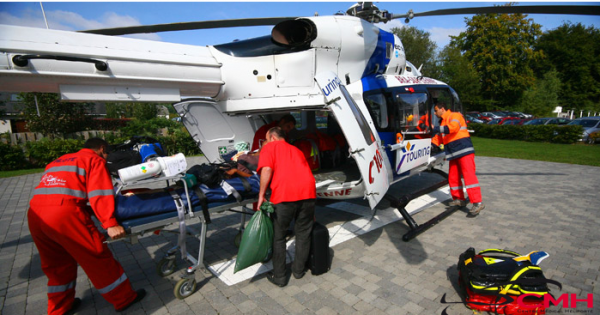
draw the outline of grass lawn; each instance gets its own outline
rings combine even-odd
[[[507,140],[500,140],[476,137],[472,137],[477,156],[499,157],[506,158],[543,161],[594,166],[600,166],[600,145],[588,145],[581,143],[571,145]],[[41,173],[45,170],[41,168],[37,169],[32,169],[13,171],[4,171],[0,172],[0,178],[24,175],[35,173]]]
[[[44,172],[44,168],[38,168],[36,169],[17,170],[13,171],[1,171],[0,174],[0,178],[4,178],[9,177],[18,176],[36,173],[42,173]]]
[[[472,137],[477,156],[484,156],[543,161],[595,166],[600,166],[600,145],[588,145],[581,143],[569,145],[570,144],[562,144],[531,142],[508,140],[500,140],[476,137]]]

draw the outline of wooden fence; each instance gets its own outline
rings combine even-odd
[[[46,136],[40,133],[27,132],[23,133],[7,133],[0,135],[0,141],[3,143],[9,143],[13,145],[24,144],[27,142],[41,140],[42,138],[57,139],[79,139],[86,140],[90,138],[97,137],[104,138],[104,135],[111,134],[119,135],[120,131],[113,131],[93,130],[91,131],[84,131],[68,134],[66,134],[63,136],[51,134]],[[168,128],[162,128],[157,130],[157,136],[168,136]]]
[[[37,141],[43,138],[56,139],[81,139],[86,140],[90,138],[97,137],[102,137],[107,134],[118,134],[118,131],[106,131],[98,130],[96,131],[83,131],[69,134],[65,134],[64,136],[50,134],[52,135],[46,135],[46,136],[40,133],[27,132],[25,133],[11,133],[5,134],[0,137],[0,141],[4,143],[9,143],[13,145],[22,144],[32,141]]]

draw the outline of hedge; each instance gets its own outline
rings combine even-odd
[[[25,169],[32,167],[27,161],[25,157],[24,153],[21,147],[15,145],[7,144],[0,142],[0,156],[2,156],[2,161],[0,164],[0,171],[9,171]]]
[[[468,125],[469,130],[474,130],[473,136],[496,139],[513,140],[517,140],[533,142],[548,142],[566,144],[571,144],[575,143],[580,139],[584,129],[578,125],[536,125],[532,126],[526,125],[493,125],[472,123]]]
[[[44,167],[51,162],[65,154],[76,152],[82,148],[85,140],[77,139],[52,139],[45,138],[38,141],[27,142],[25,145],[17,146],[0,143],[0,156],[3,156],[3,161],[0,170],[3,171]],[[187,132],[182,130],[177,130],[170,135],[162,137],[155,137],[163,146],[168,155],[182,153],[187,156],[201,154],[200,150]],[[106,135],[105,139],[111,144],[120,144],[131,137],[123,136]]]

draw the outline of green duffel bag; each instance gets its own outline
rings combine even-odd
[[[234,270],[234,274],[239,271],[260,262],[264,262],[268,260],[272,254],[273,238],[273,223],[266,213],[272,213],[274,210],[272,204],[266,200],[252,217],[248,223],[243,233],[238,253]]]

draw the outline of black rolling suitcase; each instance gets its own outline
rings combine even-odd
[[[314,222],[311,237],[311,245],[309,257],[307,264],[307,266],[311,271],[312,275],[319,275],[325,273],[330,269],[329,234],[327,227],[317,222]]]

